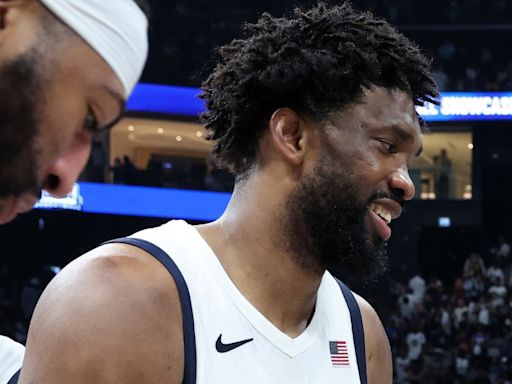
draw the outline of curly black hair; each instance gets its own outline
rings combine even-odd
[[[206,101],[207,111],[200,115],[210,139],[216,141],[213,152],[220,165],[227,167],[239,178],[246,174],[254,162],[260,138],[273,112],[282,107],[288,107],[316,121],[323,121],[329,114],[361,99],[364,89],[377,86],[409,92],[416,105],[422,105],[426,102],[437,104],[438,91],[430,72],[430,63],[417,46],[397,31],[384,20],[377,18],[370,13],[357,11],[348,3],[337,6],[331,6],[321,3],[309,10],[295,9],[291,17],[276,18],[267,13],[263,14],[256,24],[246,24],[243,29],[247,38],[235,40],[219,49],[220,60],[213,72],[203,84],[201,97]]]

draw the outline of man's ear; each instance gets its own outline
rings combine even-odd
[[[280,155],[284,159],[292,165],[299,165],[303,162],[307,143],[307,135],[305,131],[306,122],[293,110],[289,108],[280,108],[273,113],[270,119],[269,124],[270,135],[274,148]]]

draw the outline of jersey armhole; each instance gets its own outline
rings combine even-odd
[[[367,384],[366,352],[365,351],[365,339],[364,330],[361,312],[358,304],[351,290],[343,283],[339,279],[335,278],[341,290],[349,309],[351,320],[354,343],[360,379],[361,384]]]
[[[22,369],[18,370],[18,372],[16,372],[14,376],[6,383],[8,384],[17,384],[18,382],[21,370]]]

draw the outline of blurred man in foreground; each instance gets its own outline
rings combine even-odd
[[[124,104],[140,76],[147,57],[147,18],[136,1],[128,0],[39,0],[0,0],[0,225],[11,221],[20,213],[30,210],[38,199],[43,188],[56,196],[64,196],[69,193],[87,161],[93,135],[110,127],[118,121],[124,110]],[[0,337],[0,384],[5,384],[20,367],[24,348],[4,337]]]

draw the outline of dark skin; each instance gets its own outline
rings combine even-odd
[[[214,251],[233,282],[249,301],[278,328],[292,338],[304,332],[314,310],[316,295],[323,272],[323,268],[302,268],[284,244],[280,218],[287,196],[302,178],[312,171],[321,154],[328,150],[339,167],[349,160],[354,180],[362,193],[381,187],[402,191],[404,200],[414,197],[414,188],[407,171],[407,162],[421,150],[421,133],[411,97],[406,93],[377,88],[366,92],[362,103],[345,109],[333,118],[331,126],[324,129],[288,108],[278,109],[270,119],[268,129],[262,138],[254,170],[244,183],[236,186],[232,199],[224,215],[217,221],[196,228]],[[106,245],[86,254],[69,265],[51,283],[41,298],[31,323],[21,383],[163,383],[181,383],[183,376],[183,339],[179,301],[175,285],[169,275],[157,261],[142,251],[126,245]],[[366,339],[366,355],[369,384],[392,384],[392,364],[389,344],[380,320],[373,309],[364,299],[357,297],[362,313]],[[368,231],[373,230],[369,218]]]

